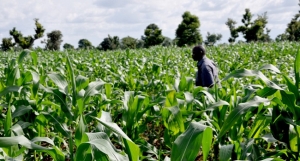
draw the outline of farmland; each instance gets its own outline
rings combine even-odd
[[[299,102],[300,60],[299,43],[256,43],[216,46],[207,48],[208,57],[215,61],[219,67],[219,76],[222,80],[220,89],[216,87],[211,89],[194,86],[194,75],[197,69],[196,64],[191,58],[191,47],[178,48],[155,47],[148,49],[106,51],[89,50],[51,51],[37,51],[9,52],[1,53],[0,76],[0,108],[2,112],[0,123],[0,160],[54,160],[60,161],[69,160],[100,160],[167,160],[177,161],[210,160],[299,160],[300,133],[300,106]]]

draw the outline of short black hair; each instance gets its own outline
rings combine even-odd
[[[205,55],[206,53],[206,52],[203,46],[202,45],[198,45],[193,48],[193,53],[200,54],[201,54]]]

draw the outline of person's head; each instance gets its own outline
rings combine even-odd
[[[200,45],[196,46],[195,46],[192,51],[192,58],[195,60],[193,61],[197,61],[201,60],[206,53],[204,47]]]

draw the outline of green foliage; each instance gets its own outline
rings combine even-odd
[[[13,38],[16,44],[22,48],[24,49],[28,49],[32,47],[35,40],[41,38],[43,35],[45,31],[45,30],[42,25],[38,22],[38,19],[35,19],[35,25],[36,27],[34,36],[28,36],[24,37],[22,33],[19,31],[17,31],[15,27],[11,30],[10,29],[10,34]]]
[[[0,44],[0,49],[3,51],[7,51],[14,47],[14,45],[12,41],[12,38],[2,38],[2,44]]]
[[[78,49],[93,49],[94,48],[92,44],[89,40],[85,39],[80,39],[78,43]]]
[[[189,46],[202,43],[202,37],[199,30],[200,24],[199,18],[195,15],[193,15],[188,11],[186,11],[182,16],[183,21],[179,24],[177,30],[176,28],[176,33],[177,45],[180,47],[187,45]]]
[[[120,41],[118,36],[113,36],[112,38],[109,34],[107,38],[103,38],[105,39],[100,43],[99,47],[101,44],[101,49],[103,49],[105,51],[110,50],[114,50],[118,49],[120,45]]]
[[[162,34],[162,30],[160,29],[159,28],[156,24],[151,24],[147,26],[144,32],[145,37],[144,41],[145,43],[145,47],[149,47],[151,46],[160,45],[164,40],[164,38]]]
[[[63,46],[64,49],[66,50],[71,49],[75,49],[74,46],[68,43],[65,43]]]
[[[295,42],[250,43],[209,46],[206,49],[211,59],[217,62],[220,70],[219,74],[222,86],[214,89],[194,86],[195,64],[191,58],[191,47],[166,47],[158,46],[147,49],[107,51],[87,50],[70,50],[65,52],[51,51],[35,51],[25,50],[21,52],[9,51],[0,53],[3,58],[0,67],[0,109],[2,113],[0,123],[0,160],[105,160],[158,160],[272,160],[299,160],[300,138],[300,105],[299,101],[300,73],[300,44]]]
[[[208,32],[206,37],[205,44],[206,45],[213,46],[216,42],[221,40],[222,36],[221,34],[214,34],[216,33],[211,34]]]
[[[291,22],[287,24],[287,29],[286,27],[285,33],[281,34],[276,37],[276,41],[300,41],[300,19],[299,21],[300,15],[300,10],[299,13],[294,16],[294,18],[292,18]],[[298,5],[300,6],[300,2]]]
[[[238,32],[236,30],[236,26],[235,28],[236,22],[237,21],[232,20],[234,19],[228,18],[227,22],[225,23],[229,28],[231,36],[231,37],[227,40],[231,43],[235,42],[235,40],[238,36]]]
[[[141,39],[137,40],[136,48],[137,47],[139,49],[146,47],[145,46],[145,40],[144,36],[141,36]]]
[[[167,46],[172,46],[173,44],[173,42],[171,38],[167,37],[165,37],[163,43],[162,41],[162,46],[169,47]]]
[[[138,46],[137,45],[138,40],[132,37],[128,36],[121,39],[121,48],[124,49],[134,49]]]
[[[60,46],[63,40],[62,39],[63,35],[62,35],[61,31],[57,30],[55,30],[49,33],[47,33],[47,35],[48,39],[43,42],[46,44],[45,49],[48,50],[59,50],[60,48]]]
[[[235,40],[238,36],[238,33],[242,33],[247,42],[260,41],[267,42],[271,41],[271,39],[269,35],[270,31],[270,29],[266,28],[267,20],[267,13],[265,12],[264,14],[260,15],[253,21],[252,20],[252,14],[249,9],[245,9],[245,13],[243,16],[242,22],[244,25],[236,27],[235,26],[236,22],[234,20],[230,19],[227,20],[226,24],[229,28],[231,35],[231,36],[228,41],[231,42],[235,42]]]

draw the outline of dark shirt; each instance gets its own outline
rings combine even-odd
[[[211,87],[215,84],[219,84],[218,71],[218,69],[213,61],[204,56],[197,64],[198,70],[196,73],[196,86]]]

